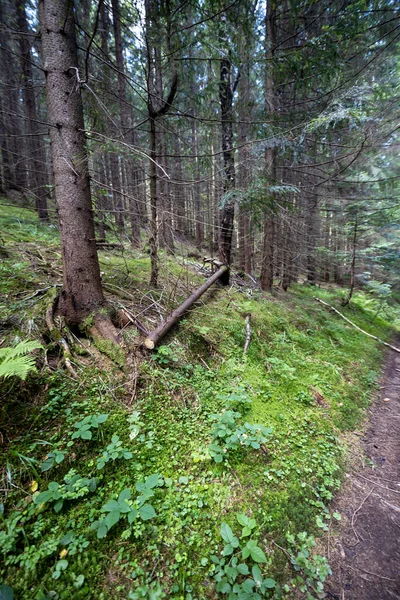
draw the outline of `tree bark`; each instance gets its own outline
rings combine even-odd
[[[131,107],[128,101],[126,90],[125,70],[121,32],[121,20],[119,0],[112,0],[113,23],[114,31],[116,61],[118,80],[118,88],[120,119],[121,133],[122,139],[128,144],[134,145],[135,141],[134,136],[134,131],[132,127],[132,116]],[[131,229],[131,242],[132,246],[136,247],[140,245],[140,221],[136,198],[139,178],[138,169],[134,158],[128,154],[125,158],[126,186],[126,191],[128,199]]]
[[[272,60],[274,53],[274,48],[276,41],[276,19],[274,6],[272,4],[272,0],[268,0],[265,22],[265,52],[267,61],[266,65],[265,82],[265,99],[266,111],[270,116],[274,115],[276,108],[276,102],[273,77],[272,72]],[[263,240],[262,263],[260,277],[260,282],[261,288],[265,291],[271,291],[273,283],[274,269],[274,239],[275,229],[274,216],[272,210],[267,208],[265,214],[263,232]],[[276,152],[275,148],[267,148],[265,152],[265,169],[268,184],[274,183],[276,179]]]
[[[148,335],[145,341],[145,346],[149,349],[153,349],[155,346],[179,320],[200,297],[210,288],[212,284],[219,280],[223,281],[229,271],[229,267],[226,265],[222,265],[206,282],[185,300],[158,328]]]
[[[28,145],[29,145],[32,180],[34,184],[34,189],[36,204],[39,220],[48,222],[47,193],[46,187],[47,181],[45,153],[43,149],[43,140],[41,139],[38,118],[34,88],[31,50],[30,52],[31,43],[28,35],[29,32],[25,7],[25,0],[16,0],[16,4],[18,28],[22,34],[20,38],[20,48],[23,83],[22,92],[26,110],[27,122],[27,131],[29,135]]]
[[[58,306],[58,313],[66,317],[68,324],[78,324],[92,312],[98,310],[104,303],[96,245],[89,181],[87,154],[84,133],[84,125],[82,103],[80,91],[75,29],[73,0],[39,0],[39,7],[43,66],[46,78],[46,92],[51,141],[56,200],[57,204],[62,252],[63,270],[63,287]]]
[[[219,92],[221,112],[222,142],[222,146],[224,165],[224,183],[223,190],[225,197],[224,205],[220,212],[219,255],[221,261],[225,264],[230,265],[231,261],[232,242],[234,219],[235,205],[233,197],[226,196],[235,189],[235,173],[233,143],[233,125],[232,121],[233,115],[233,93],[231,77],[232,66],[229,56],[229,52],[227,52],[227,56],[220,60],[220,69]]]

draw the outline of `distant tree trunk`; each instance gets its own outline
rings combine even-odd
[[[195,105],[192,109],[193,118],[192,121],[192,152],[194,156],[193,175],[194,182],[193,187],[194,213],[195,219],[195,239],[197,248],[201,248],[204,238],[204,228],[203,221],[204,221],[201,209],[201,187],[200,178],[201,180],[199,161],[198,154],[199,156],[199,138],[198,123],[195,117],[196,115]],[[193,100],[199,92],[197,91],[193,81],[191,88],[191,93]]]
[[[116,61],[118,81],[118,91],[121,133],[123,141],[127,144],[134,145],[135,141],[132,125],[132,118],[131,107],[128,101],[126,90],[125,70],[121,32],[121,20],[119,0],[112,0],[113,23],[114,31]],[[128,202],[131,227],[131,242],[133,246],[140,246],[140,220],[137,205],[137,189],[139,177],[138,168],[134,159],[128,153],[124,159],[125,163],[126,181],[126,193],[128,197]],[[119,225],[121,229],[122,223]]]
[[[44,221],[48,221],[47,196],[47,179],[45,153],[43,149],[43,141],[41,138],[40,129],[43,130],[43,125],[39,127],[32,68],[31,43],[29,36],[29,32],[25,8],[25,0],[16,0],[16,8],[17,12],[18,28],[22,35],[20,37],[20,49],[22,68],[23,83],[22,92],[26,111],[27,121],[28,144],[29,148],[32,178],[39,220]]]
[[[25,192],[28,186],[25,139],[22,134],[24,133],[24,121],[21,120],[19,91],[20,83],[20,69],[16,66],[14,57],[15,53],[9,33],[8,20],[9,15],[4,10],[7,4],[0,2],[0,44],[2,73],[0,93],[2,113],[2,139],[1,143],[3,164],[3,186],[6,191],[12,189]]]
[[[232,83],[232,66],[228,50],[225,47],[225,56],[220,61],[219,93],[221,113],[222,141],[222,147],[224,166],[224,174],[223,191],[225,196],[224,205],[220,212],[219,255],[221,261],[225,264],[230,265],[231,261],[232,241],[234,221],[235,202],[233,197],[226,196],[235,189],[235,172],[233,142],[233,95],[234,91]],[[227,19],[223,14],[223,23]]]
[[[72,0],[39,0],[39,7],[43,66],[45,71],[48,118],[51,125],[50,129],[55,188],[61,240],[63,267],[63,286],[58,307],[59,313],[66,317],[68,324],[78,324],[93,311],[99,309],[104,303],[96,245],[89,182],[87,155],[84,133],[84,125],[82,103],[78,78],[78,68],[74,16],[74,6]]]
[[[265,82],[265,102],[267,114],[273,116],[276,109],[276,102],[273,77],[272,72],[272,59],[274,54],[274,50],[276,35],[275,29],[276,23],[275,9],[272,5],[272,0],[268,0],[265,22],[265,52],[267,61],[266,65]],[[275,229],[274,216],[271,209],[266,209],[263,231],[263,240],[262,261],[260,277],[260,282],[261,288],[265,291],[271,291],[273,283],[274,269],[274,241]],[[267,148],[265,152],[265,168],[267,180],[270,185],[276,181],[276,152],[275,148]]]
[[[355,285],[355,273],[356,257],[356,253],[358,241],[357,239],[358,235],[358,216],[357,209],[354,213],[353,240],[352,238],[352,257],[350,269],[350,287],[348,295],[346,299],[343,303],[343,307],[349,304],[351,300],[354,291]]]
[[[158,280],[158,201],[157,178],[157,121],[169,111],[176,94],[178,82],[178,76],[175,64],[172,62],[172,74],[169,94],[165,100],[160,93],[160,74],[157,70],[159,67],[157,57],[160,33],[158,19],[158,12],[159,8],[153,0],[145,0],[146,41],[147,55],[147,104],[150,127],[149,137],[150,145],[149,185],[151,213],[150,236],[149,240],[151,264],[150,285],[157,286]],[[167,40],[171,32],[167,31]]]
[[[249,59],[246,49],[242,49],[245,72],[242,72],[238,90],[238,115],[239,119],[238,130],[238,155],[239,159],[237,172],[238,186],[241,191],[244,195],[250,183],[251,173],[249,165],[249,148],[248,143],[250,136],[251,104],[250,99],[250,82]],[[252,241],[250,235],[250,218],[248,208],[239,207],[238,230],[239,262],[240,269],[245,273],[250,274],[252,271],[251,258]]]
[[[175,162],[175,173],[174,178],[176,182],[174,185],[174,204],[175,226],[175,231],[182,236],[186,236],[187,232],[185,213],[185,187],[183,183],[183,173],[181,153],[181,144],[178,136],[174,136],[174,154],[176,155]]]

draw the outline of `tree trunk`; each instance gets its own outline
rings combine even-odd
[[[220,212],[219,255],[221,261],[225,264],[230,265],[231,261],[232,242],[234,219],[234,213],[235,205],[233,197],[227,195],[235,189],[235,173],[233,143],[233,126],[232,122],[233,94],[231,75],[232,65],[228,56],[220,60],[220,71],[219,92],[221,112],[222,140],[222,146],[224,165],[224,182],[223,191],[225,196],[224,205]]]
[[[118,78],[118,88],[120,119],[121,133],[124,143],[134,145],[135,141],[132,125],[132,120],[131,107],[128,101],[126,90],[125,69],[122,44],[119,0],[112,0],[113,23],[114,31],[116,62]],[[140,221],[136,198],[139,177],[138,170],[135,160],[132,156],[128,155],[125,158],[126,186],[126,193],[128,197],[128,202],[131,227],[131,242],[132,246],[136,247],[140,245]]]
[[[357,247],[358,239],[357,241],[358,233],[358,220],[357,209],[354,215],[354,224],[352,246],[352,257],[350,271],[350,287],[348,295],[346,299],[343,303],[343,307],[349,304],[351,300],[354,291],[355,285],[355,276],[356,254]]]
[[[26,110],[28,141],[30,156],[32,178],[39,220],[44,221],[48,221],[47,196],[46,186],[47,182],[45,153],[43,149],[43,141],[40,134],[40,127],[43,131],[43,126],[39,126],[34,87],[32,66],[31,45],[25,8],[24,0],[16,0],[16,5],[18,25],[19,30],[22,34],[20,37],[20,47],[23,82],[22,92]]]
[[[50,130],[54,177],[61,240],[63,267],[63,287],[58,307],[59,313],[66,317],[68,324],[78,324],[93,311],[98,310],[104,303],[96,245],[91,201],[87,155],[84,133],[84,125],[82,103],[78,78],[78,68],[74,16],[74,6],[72,0],[67,3],[63,0],[39,0],[39,9],[43,65],[46,77],[46,89],[48,113],[48,119],[51,125]]]
[[[222,265],[209,279],[186,299],[164,322],[151,333],[148,336],[145,341],[145,346],[149,349],[153,349],[155,346],[189,309],[211,286],[214,283],[219,280],[225,285],[224,281],[228,274],[229,268],[227,265]]]
[[[276,107],[276,102],[273,77],[272,72],[272,59],[274,54],[274,50],[276,34],[275,30],[276,24],[275,8],[272,5],[272,0],[268,0],[267,5],[267,11],[265,21],[265,30],[266,34],[265,39],[266,68],[265,79],[265,98],[266,112],[271,116],[275,115]],[[272,210],[267,208],[265,214],[263,232],[263,243],[262,262],[260,278],[261,288],[265,291],[271,291],[273,282],[274,270],[273,258],[275,225]],[[276,181],[276,152],[275,148],[266,148],[265,155],[266,176],[269,186]]]

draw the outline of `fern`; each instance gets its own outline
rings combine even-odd
[[[35,341],[22,341],[14,347],[10,347],[0,348],[0,377],[7,378],[14,376],[18,377],[23,380],[25,380],[28,374],[36,369],[33,357],[26,355],[36,349],[42,348],[42,345]]]

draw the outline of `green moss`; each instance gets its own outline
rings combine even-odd
[[[2,447],[1,464],[7,465],[12,483],[4,507],[5,538],[0,548],[4,553],[0,574],[22,600],[39,599],[53,590],[61,598],[126,599],[132,590],[147,592],[158,581],[169,599],[215,599],[210,556],[222,550],[219,528],[222,520],[237,528],[235,513],[244,513],[257,519],[256,536],[268,554],[268,574],[280,582],[291,576],[290,560],[272,542],[288,549],[286,533],[318,533],[317,517],[326,520],[330,500],[341,481],[344,457],[343,432],[357,428],[374,393],[382,359],[382,347],[318,304],[313,295],[339,307],[342,292],[335,287],[313,288],[297,285],[287,293],[249,298],[240,291],[216,289],[162,341],[169,351],[147,355],[133,388],[98,368],[80,365],[80,382],[72,382],[62,371],[42,376],[29,386],[3,390],[2,418],[9,428],[10,446]],[[208,454],[215,414],[224,412],[231,392],[251,398],[251,405],[242,420],[273,427],[273,434],[262,450],[242,448],[230,454],[229,462],[215,463]],[[119,521],[104,539],[98,539],[90,524],[104,515],[100,508],[127,487],[134,491],[136,483],[157,472],[165,481],[151,500],[157,514],[156,518],[129,526]],[[149,256],[128,249],[123,255],[103,251],[101,259],[105,280],[134,295],[140,286],[140,302],[147,292],[158,302],[162,292],[148,289]],[[71,467],[82,476],[99,478],[96,491],[66,502],[59,514],[47,503],[40,507],[24,499],[32,495],[32,480],[38,483],[38,491],[46,490],[50,481],[61,482]],[[393,331],[382,317],[377,317],[360,291],[350,306],[339,309],[351,320],[370,333],[387,340]],[[169,309],[182,301],[188,288],[196,287],[200,276],[187,272],[165,255],[161,255],[162,282],[170,285]],[[95,463],[116,433],[133,458],[111,461],[99,472]],[[76,422],[95,414],[108,414],[108,420],[88,439],[71,440]],[[24,311],[31,317],[38,304],[28,305],[11,292],[11,306],[1,305],[5,316]],[[120,366],[124,364],[123,351],[109,342],[95,341],[98,348]],[[65,451],[65,460],[42,473],[40,466],[49,451]],[[21,237],[30,236],[35,223],[20,210]],[[243,356],[246,314],[251,313],[252,338],[247,354]],[[62,551],[67,550],[68,567],[57,579],[52,576]],[[90,543],[83,548],[60,544],[66,534]],[[48,250],[58,241],[44,233],[40,243]],[[33,272],[25,290],[34,291],[38,283]],[[10,208],[6,221],[17,217]],[[15,323],[12,330],[14,336],[21,324]],[[22,520],[10,527],[18,514]],[[14,292],[23,284],[14,281]],[[9,255],[15,251],[9,239]]]
[[[94,340],[94,345],[102,352],[107,356],[117,365],[121,368],[125,365],[126,358],[123,349],[109,340],[103,339],[96,337]]]

